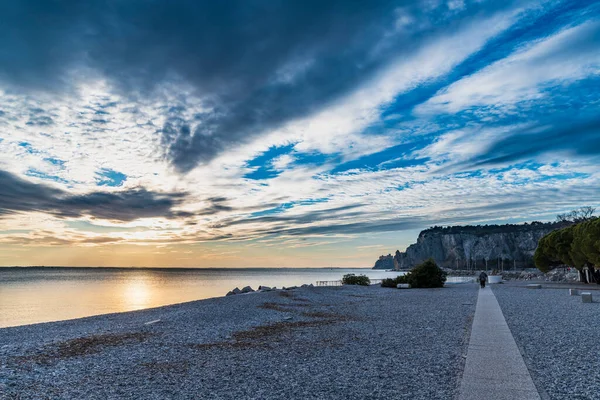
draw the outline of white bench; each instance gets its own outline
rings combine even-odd
[[[401,284],[397,284],[397,288],[400,289],[406,289],[410,288],[410,284],[405,283],[407,284],[399,283]]]
[[[592,298],[592,294],[589,292],[582,292],[581,294],[582,302],[585,303],[591,303],[593,302]]]
[[[580,294],[579,290],[577,289],[569,289],[569,295],[572,296],[579,296]]]
[[[531,289],[541,289],[541,284],[528,284],[527,283],[526,288]]]

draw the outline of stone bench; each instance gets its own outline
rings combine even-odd
[[[579,296],[580,294],[579,290],[577,289],[569,289],[569,295],[572,296]]]
[[[593,303],[592,296],[591,292],[582,292],[581,294],[582,302],[585,303]]]
[[[397,284],[397,288],[400,289],[406,289],[410,288],[410,284],[406,284],[400,283],[401,284]]]
[[[526,288],[531,289],[541,289],[542,287],[542,285],[540,284],[528,284],[527,283]]]

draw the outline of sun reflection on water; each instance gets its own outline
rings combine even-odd
[[[122,292],[123,304],[123,308],[127,310],[136,310],[151,307],[151,288],[147,278],[141,277],[140,278],[127,282],[124,286]]]
[[[259,285],[280,286],[298,285],[319,280],[337,280],[346,273],[358,273],[363,272],[375,278],[388,277],[395,277],[397,273],[367,270],[320,269],[314,270],[299,269],[271,270],[250,269],[246,270],[212,270],[110,269],[77,269],[65,268],[60,270],[8,269],[0,273],[0,327],[5,327],[86,317],[96,315],[136,310],[214,297],[222,296],[234,287],[241,287],[249,285],[256,289]]]

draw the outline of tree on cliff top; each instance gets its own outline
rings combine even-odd
[[[558,222],[579,223],[587,221],[594,218],[593,215],[596,209],[590,206],[585,206],[575,210],[573,210],[567,213],[557,215],[556,220]]]
[[[449,226],[445,227],[441,226],[434,226],[420,232],[419,236],[421,237],[432,233],[451,234],[469,234],[483,236],[493,234],[520,232],[526,232],[534,230],[540,230],[544,229],[551,230],[557,229],[573,223],[560,221],[543,223],[538,221],[534,221],[530,223],[516,224],[492,225],[465,225]]]

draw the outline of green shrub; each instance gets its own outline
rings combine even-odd
[[[355,274],[348,274],[343,276],[342,283],[344,285],[361,285],[366,286],[370,285],[370,280],[367,276],[363,275],[356,276]]]
[[[443,287],[446,280],[446,272],[439,268],[433,259],[429,259],[413,268],[406,276],[407,281],[411,286],[411,288],[432,288]]]
[[[396,288],[396,278],[385,278],[387,279],[383,279],[381,283],[381,287]]]
[[[407,275],[402,275],[395,278],[389,278],[383,279],[381,283],[381,287],[383,287],[396,288],[398,284],[401,284],[408,283],[407,279]]]

